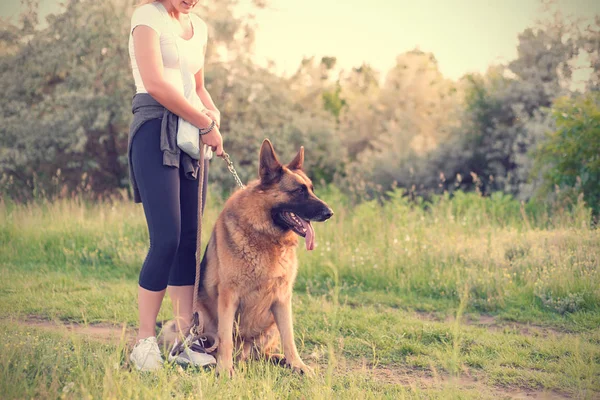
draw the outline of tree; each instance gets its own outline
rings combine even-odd
[[[338,81],[341,89],[340,96],[344,99],[345,105],[339,116],[339,134],[342,138],[344,145],[347,149],[349,160],[355,162],[359,154],[372,146],[382,129],[379,124],[380,120],[378,116],[382,106],[379,101],[380,88],[379,83],[379,74],[366,63],[357,68],[354,68],[348,73],[342,75]]]
[[[587,90],[600,91],[600,16],[595,16],[595,24],[589,24],[579,38],[579,45],[588,55],[590,60],[590,64],[592,72],[587,83]]]
[[[415,162],[442,142],[457,124],[460,104],[460,96],[457,86],[441,75],[434,55],[417,50],[398,55],[395,65],[387,74],[383,84],[379,85],[377,73],[366,65],[354,70],[341,81],[342,95],[347,104],[340,116],[340,132],[349,148],[350,162],[346,167],[346,180],[342,183],[346,186],[355,185],[357,191],[385,191],[395,184],[409,187],[413,185]]]
[[[485,75],[469,75],[464,78],[465,90],[465,106],[460,126],[445,143],[428,156],[430,166],[434,173],[426,177],[419,177],[419,180],[430,183],[441,174],[446,177],[442,188],[449,191],[459,188],[466,190],[478,189],[485,193],[500,191],[518,196],[525,199],[533,195],[536,183],[531,181],[532,156],[531,152],[545,137],[546,132],[554,128],[554,120],[549,110],[554,98],[570,93],[571,62],[578,52],[575,29],[558,18],[536,28],[527,29],[519,35],[518,57],[507,65],[490,68]]]
[[[52,179],[58,170],[62,171],[62,178],[72,189],[80,185],[92,187],[98,191],[120,186],[126,181],[126,152],[129,99],[132,92],[132,85],[128,73],[129,64],[127,50],[128,20],[122,16],[129,14],[130,6],[116,1],[84,3],[72,0],[66,4],[64,13],[49,16],[47,28],[37,29],[35,9],[29,9],[21,27],[7,26],[4,31],[15,35],[3,35],[5,51],[0,56],[0,84],[4,89],[4,101],[0,107],[0,167],[14,182],[13,193],[20,197],[30,197],[34,191],[58,190]]]
[[[344,158],[344,148],[336,135],[335,118],[323,108],[317,95],[310,101],[304,94],[292,90],[290,80],[274,75],[269,71],[244,60],[236,60],[229,65],[215,66],[212,71],[214,81],[210,93],[223,93],[222,97],[218,98],[220,110],[225,117],[221,129],[223,133],[226,150],[232,157],[244,181],[255,178],[257,174],[258,151],[264,138],[270,138],[282,160],[291,159],[302,145],[306,150],[306,159],[305,168],[317,184],[322,179],[330,183],[339,164]],[[233,188],[231,179],[224,163],[216,162],[211,165],[211,180],[215,179],[220,183],[224,183],[224,188]]]
[[[543,172],[544,184],[541,189],[541,194],[546,195],[557,187],[563,191],[576,197],[581,194],[596,216],[600,215],[600,92],[591,92],[573,99],[566,97],[557,99],[551,113],[556,120],[556,131],[549,134],[547,139],[536,152],[536,170]]]

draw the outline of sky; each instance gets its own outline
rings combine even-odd
[[[256,62],[266,65],[268,60],[273,61],[277,72],[288,76],[295,71],[303,57],[333,56],[337,58],[337,67],[348,70],[365,62],[382,72],[389,70],[394,64],[397,55],[416,48],[434,54],[444,77],[456,79],[469,72],[485,72],[490,65],[507,62],[515,58],[519,32],[532,25],[543,16],[541,0],[279,0],[271,0],[268,9],[256,12]],[[600,14],[600,0],[554,0],[563,14],[584,18]],[[0,0],[0,17],[15,17],[20,9],[19,0]],[[59,0],[39,0],[41,16],[58,9]],[[250,0],[240,0],[242,13]]]
[[[385,72],[393,66],[397,55],[416,48],[434,54],[444,76],[456,79],[469,72],[485,72],[489,65],[511,61],[517,54],[518,34],[542,17],[542,3],[538,0],[328,0],[271,0],[271,10],[260,12],[257,22],[259,29],[257,33],[256,52],[261,60],[270,59],[276,62],[279,72],[293,73],[303,56],[336,56],[340,66],[345,69],[357,67],[366,62],[380,71]],[[586,0],[559,0],[556,5],[563,13],[581,17],[600,14],[600,1]]]

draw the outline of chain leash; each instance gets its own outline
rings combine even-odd
[[[224,152],[222,156],[222,158],[226,161],[228,170],[233,176],[238,186],[242,189],[246,188],[245,187],[238,175],[234,167],[234,165],[230,158],[229,154]]]

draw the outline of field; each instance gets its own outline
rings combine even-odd
[[[501,194],[487,198],[459,193],[451,199],[442,196],[429,203],[410,203],[396,191],[384,205],[369,201],[353,207],[333,188],[321,193],[336,213],[332,220],[316,226],[318,247],[311,253],[299,247],[300,269],[295,288],[294,309],[296,339],[302,358],[318,372],[315,378],[307,378],[261,362],[241,363],[232,382],[215,377],[214,372],[169,367],[157,374],[144,374],[130,370],[126,362],[136,324],[136,288],[138,272],[147,248],[147,234],[141,205],[120,201],[91,204],[77,199],[36,202],[25,206],[0,201],[0,391],[2,398],[140,398],[274,398],[380,398],[489,399],[506,398],[600,398],[600,230],[589,227],[590,214],[583,205],[574,205],[570,211],[548,209],[531,204],[523,205]],[[205,241],[222,202],[213,194],[205,216]],[[172,315],[167,301],[159,317],[164,321]]]

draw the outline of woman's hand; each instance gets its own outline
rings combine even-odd
[[[209,133],[201,135],[200,136],[201,141],[205,144],[211,147],[214,152],[215,152],[217,156],[223,156],[224,151],[223,146],[223,141],[218,126],[215,126]]]
[[[205,108],[204,113],[214,121],[215,121],[217,127],[220,128],[220,112],[217,110],[212,110],[206,109]]]

